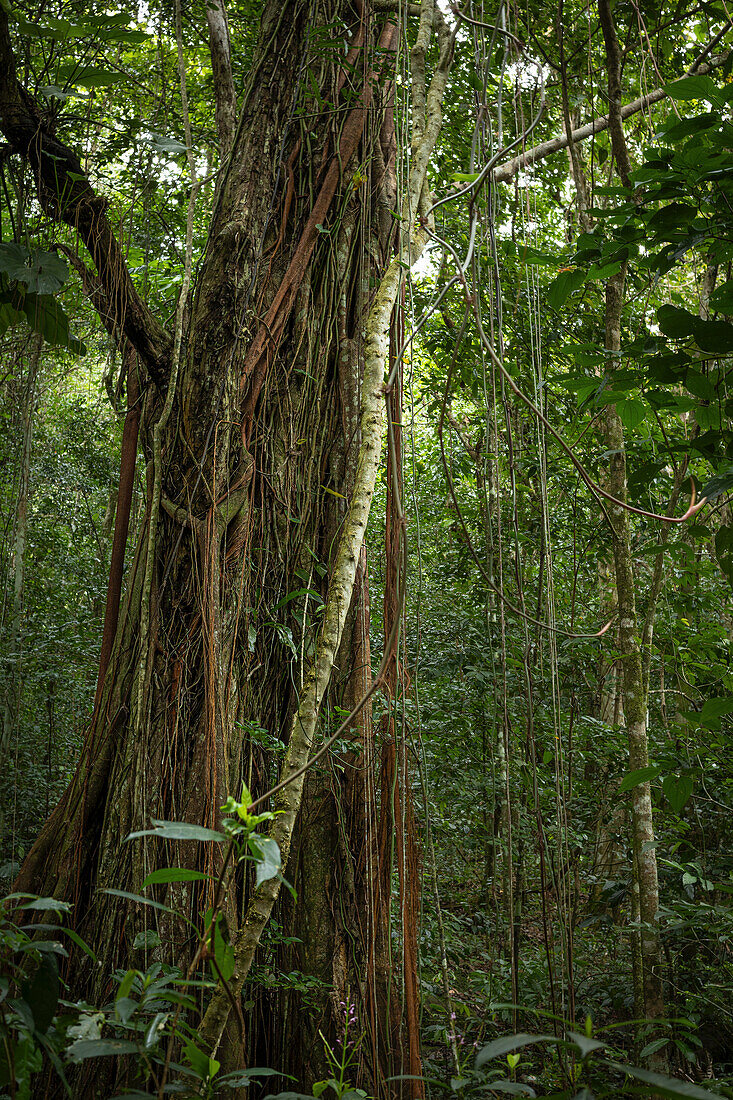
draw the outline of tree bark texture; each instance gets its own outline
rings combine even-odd
[[[17,496],[13,537],[11,610],[7,654],[7,665],[2,729],[0,733],[0,764],[4,762],[10,747],[19,712],[22,668],[23,602],[28,526],[28,512],[31,487],[31,463],[37,380],[41,364],[42,339],[35,335],[31,341],[28,368],[21,392],[21,446]]]
[[[98,953],[101,965],[83,974],[82,990],[96,1000],[109,994],[112,967],[148,965],[151,953],[132,944],[152,911],[101,892],[110,887],[140,894],[148,871],[166,865],[218,871],[219,850],[146,838],[126,844],[125,837],[161,818],[218,826],[220,805],[245,782],[257,797],[278,777],[277,739],[285,744],[284,773],[295,773],[308,757],[322,700],[350,706],[369,682],[367,576],[360,550],[373,487],[355,501],[366,426],[374,475],[381,445],[383,344],[403,267],[394,263],[371,344],[365,347],[365,316],[395,240],[394,140],[390,127],[390,65],[397,39],[394,21],[342,0],[271,0],[265,5],[252,75],[217,192],[207,246],[189,306],[172,412],[161,437],[160,521],[149,530],[155,474],[151,441],[166,397],[163,375],[141,354],[140,442],[147,464],[148,507],[131,560],[119,620],[77,773],[21,870],[18,887],[75,901],[76,924]],[[374,842],[363,831],[377,813],[366,799],[373,752],[368,711],[357,722],[361,748],[343,773],[330,759],[307,781],[306,810],[287,869],[304,887],[305,905],[296,918],[302,965],[340,997],[319,995],[325,1035],[337,1033],[338,1000],[351,988],[368,1017],[376,1012],[368,967],[374,915],[370,897]],[[247,958],[238,971],[242,986],[280,888],[276,879],[257,890],[240,872],[226,910],[232,939]],[[185,968],[198,944],[182,921],[164,916],[157,924],[162,956]],[[211,899],[207,888],[184,884],[158,888],[157,899],[200,920]],[[287,861],[304,778],[283,790],[275,834]],[[318,30],[341,17],[352,31],[349,55],[319,48]],[[282,1044],[288,1071],[308,1077],[296,1016]],[[363,1059],[361,1083],[376,1094],[382,1089],[377,1053]],[[360,413],[363,386],[370,386],[368,421]],[[411,215],[415,218],[427,166],[425,159]],[[211,1041],[218,1046],[224,1032],[210,1026]],[[320,88],[320,102],[312,95],[308,77]],[[250,1033],[249,1049],[262,1044]]]

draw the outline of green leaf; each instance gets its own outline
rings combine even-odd
[[[127,1024],[132,1017],[139,1006],[138,1002],[128,997],[119,997],[115,1003],[115,1011],[122,1024]]]
[[[696,325],[694,331],[695,342],[702,350],[720,356],[726,356],[733,353],[733,325],[725,321],[705,321],[699,320]]]
[[[65,347],[79,355],[87,354],[83,343],[70,333],[69,318],[56,298],[49,295],[40,295],[30,292],[26,292],[24,287],[19,287],[13,301],[13,306],[23,312],[32,329],[41,335],[49,345]]]
[[[124,1040],[109,1039],[111,1040],[78,1040],[72,1044],[68,1051],[69,1059],[75,1063],[79,1063],[89,1058],[113,1056],[137,1052],[138,1048],[135,1043]]]
[[[589,1054],[606,1046],[604,1042],[594,1039],[584,1034],[571,1031],[568,1034],[575,1045],[579,1047],[581,1054],[581,1058],[585,1059]]]
[[[617,401],[615,407],[620,419],[627,430],[632,430],[644,421],[646,416],[647,408],[644,402],[638,398],[624,398]]]
[[[676,101],[703,100],[714,103],[720,102],[721,94],[718,88],[710,77],[705,75],[685,77],[665,86],[665,90],[669,97]]]
[[[152,134],[151,137],[155,151],[160,153],[177,154],[185,153],[187,150],[187,146],[176,139],[158,134]]]
[[[546,295],[548,305],[557,311],[563,306],[570,294],[578,290],[584,283],[586,279],[586,273],[582,268],[577,268],[572,271],[562,272],[549,284]]]
[[[671,1041],[667,1037],[662,1037],[654,1040],[646,1045],[640,1052],[639,1057],[643,1059],[663,1048]]]
[[[213,952],[217,967],[223,981],[228,982],[232,976],[235,964],[234,949],[225,939],[222,931],[223,921],[220,914],[216,919],[213,936]],[[218,977],[215,970],[214,975]]]
[[[139,904],[170,913],[175,911],[169,907],[161,903],[130,892],[111,888],[106,888],[100,891],[100,892]]]
[[[84,68],[81,72],[73,77],[73,84],[86,88],[99,87],[109,87],[120,83],[126,80],[125,74],[96,67],[89,66]]]
[[[52,955],[44,953],[34,974],[22,987],[22,995],[31,1012],[36,1030],[41,1033],[46,1033],[56,1013],[59,996],[59,984],[58,967],[55,959]]]
[[[151,872],[144,880],[142,885],[145,887],[156,884],[177,882],[206,880],[212,877],[208,874],[188,868],[164,868]]]
[[[661,766],[655,765],[633,770],[627,773],[619,785],[618,791],[623,792],[627,791],[656,777],[661,772]]]
[[[59,929],[66,935],[95,963],[97,962],[97,957],[92,949],[84,940],[80,935],[70,928]]]
[[[525,1033],[519,1033],[515,1035],[502,1037],[484,1046],[476,1055],[475,1066],[478,1069],[489,1061],[537,1042],[556,1041],[554,1036],[546,1035],[532,1035]]]
[[[249,846],[257,862],[256,871],[256,885],[259,886],[263,882],[276,876],[281,868],[281,855],[277,842],[271,837],[252,836],[249,841]]]
[[[150,950],[160,946],[161,942],[160,937],[156,931],[152,929],[148,929],[137,934],[132,945],[135,950]]]
[[[156,1045],[160,1040],[164,1030],[169,1014],[164,1012],[157,1012],[146,1031],[144,1043],[145,1048],[149,1049]]]
[[[10,302],[0,301],[0,337],[11,327],[21,322],[24,318],[23,314],[12,306]]]
[[[184,1044],[184,1056],[196,1075],[203,1081],[207,1081],[216,1075],[220,1067],[220,1063],[200,1050],[191,1042]]]
[[[711,501],[733,488],[733,467],[728,466],[709,480],[702,488],[700,494],[701,498],[704,497]]]
[[[678,777],[671,775],[667,775],[663,781],[662,787],[664,796],[674,812],[679,814],[690,797],[693,789],[693,781],[691,777],[687,775]]]
[[[733,279],[731,279],[721,285],[711,294],[709,303],[712,308],[725,314],[733,316]]]
[[[664,305],[657,310],[657,318],[659,326],[663,333],[673,339],[682,339],[693,335],[701,319],[682,308],[671,305]]]
[[[188,840],[201,842],[214,841],[219,843],[227,839],[225,834],[205,827],[190,823],[152,819],[153,828],[134,832],[127,836],[126,840],[134,839],[145,836],[154,836],[165,839],[184,841]]]
[[[733,697],[714,697],[706,700],[698,716],[699,721],[704,724],[707,721],[716,719],[721,716],[733,713]]]
[[[666,205],[654,213],[647,223],[647,229],[664,236],[668,229],[677,230],[693,221],[697,214],[697,207],[688,203],[674,202]]]
[[[657,1093],[674,1098],[683,1098],[683,1100],[711,1100],[716,1094],[687,1082],[677,1080],[673,1078],[637,1067],[632,1067],[614,1062],[608,1062],[611,1067],[645,1083],[653,1085]]]
[[[48,897],[38,897],[22,903],[19,907],[24,910],[41,911],[51,911],[66,914],[72,909],[71,903]],[[13,898],[17,895],[9,895]]]

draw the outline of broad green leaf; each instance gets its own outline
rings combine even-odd
[[[733,279],[731,279],[721,285],[711,294],[709,305],[715,310],[733,317]]]
[[[63,102],[71,98],[89,99],[89,97],[83,93],[78,92],[74,90],[65,90],[57,85],[45,85],[39,88],[39,93],[48,99],[57,99]]]
[[[209,879],[211,876],[202,872],[186,868],[163,868],[152,872],[143,880],[143,888],[155,884],[191,881],[199,881]]]
[[[29,290],[41,295],[54,294],[59,291],[69,278],[69,269],[67,263],[54,252],[47,252],[39,250],[31,254],[29,264],[24,271],[16,270],[14,278],[26,284]]]
[[[725,321],[705,321],[699,320],[696,325],[693,333],[696,344],[704,351],[720,356],[726,356],[733,353],[733,325]]]
[[[39,295],[29,292],[25,292],[25,288],[19,288],[13,303],[14,307],[22,311],[32,329],[41,335],[49,345],[65,347],[79,355],[86,355],[86,349],[81,341],[70,333],[68,317],[57,299],[49,295]]]
[[[653,765],[642,768],[633,770],[627,773],[619,785],[618,792],[625,792],[656,777],[661,772],[661,766]]]
[[[13,307],[10,302],[0,301],[0,336],[2,336],[8,329],[24,320],[24,315]]]
[[[582,268],[577,268],[572,271],[562,272],[548,285],[546,296],[548,305],[557,311],[563,306],[570,294],[578,290],[584,283],[586,279],[586,273]]]
[[[679,119],[673,112],[669,117],[667,121],[658,131],[658,135],[664,138],[666,143],[675,144],[694,134],[712,127],[719,123],[720,117],[716,112],[704,112],[692,117]]]
[[[662,786],[663,793],[670,806],[674,812],[679,814],[690,797],[693,789],[693,781],[691,777],[687,775],[683,775],[679,777],[669,775],[664,778]]]
[[[703,723],[709,720],[714,719],[727,714],[733,713],[733,697],[714,697],[706,700],[698,716],[699,720]]]
[[[525,1033],[517,1033],[519,1034],[502,1037],[484,1046],[476,1055],[475,1064],[477,1069],[496,1057],[502,1057],[506,1054],[538,1042],[556,1041],[556,1037],[549,1035],[532,1035]]]
[[[220,1068],[220,1063],[206,1054],[198,1048],[191,1042],[184,1044],[183,1050],[185,1058],[198,1077],[203,1081],[207,1081],[214,1077]]]
[[[118,997],[115,1003],[115,1011],[122,1024],[127,1024],[134,1014],[139,1005],[137,1001],[128,997]]]
[[[59,983],[58,966],[53,955],[44,953],[33,976],[22,985],[22,996],[31,1011],[36,1030],[41,1033],[46,1033],[56,1013],[59,997]]]
[[[185,153],[187,149],[186,145],[176,139],[162,135],[156,134],[152,134],[152,143],[156,151],[162,153],[176,154]]]
[[[134,832],[128,835],[127,840],[134,839],[145,836],[154,836],[165,839],[185,841],[186,840],[202,842],[214,841],[219,843],[227,839],[224,833],[191,823],[160,820],[153,819],[153,828]]]
[[[654,213],[647,223],[648,230],[663,236],[668,229],[676,230],[692,221],[697,215],[697,207],[688,203],[674,202],[666,205]]]
[[[582,1033],[578,1033],[573,1031],[568,1031],[568,1035],[572,1039],[573,1043],[579,1047],[581,1054],[581,1058],[585,1059],[591,1053],[597,1050],[604,1048],[607,1044],[599,1040],[594,1039]]]
[[[687,1100],[711,1100],[716,1094],[693,1084],[637,1067],[632,1067],[615,1062],[608,1062],[611,1067],[645,1083],[655,1086],[655,1091],[665,1096]]]
[[[270,837],[264,837],[254,836],[249,839],[249,847],[257,861],[256,870],[256,885],[259,886],[263,882],[276,876],[281,868],[281,857],[279,848],[276,841]]]
[[[109,1039],[107,1040],[78,1040],[72,1044],[68,1051],[69,1059],[76,1064],[90,1058],[112,1056],[118,1056],[123,1054],[134,1053],[138,1050],[137,1044],[124,1040]]]
[[[715,405],[697,405],[694,410],[695,419],[702,433],[703,432],[714,431],[719,429],[721,424],[721,416],[719,408]]]
[[[132,945],[135,950],[150,950],[160,946],[161,941],[160,937],[156,931],[151,928],[137,934]]]
[[[710,77],[705,75],[698,75],[685,77],[666,86],[665,90],[669,97],[676,101],[703,100],[716,103],[721,99],[718,87]]]
[[[701,490],[700,497],[704,497],[711,501],[733,488],[733,466],[725,467],[705,484]]]
[[[638,398],[624,398],[616,402],[616,411],[624,426],[628,430],[632,430],[644,421],[646,416],[647,408],[644,402]]]
[[[124,73],[117,72],[94,67],[86,67],[73,77],[73,83],[84,88],[105,87],[116,85],[126,80],[126,77]]]
[[[685,338],[693,335],[700,319],[686,310],[672,305],[664,305],[657,310],[657,318],[660,328],[665,334],[673,339]]]
[[[39,897],[22,903],[18,908],[36,911],[51,911],[61,913],[69,913],[72,907],[71,903],[48,897]]]
[[[224,939],[222,929],[224,922],[219,915],[215,923],[213,938],[213,952],[219,974],[214,971],[215,978],[220,975],[225,982],[230,980],[234,971],[235,961],[233,946]]]

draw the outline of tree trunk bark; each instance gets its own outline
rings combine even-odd
[[[21,430],[22,436],[12,558],[12,592],[11,615],[6,662],[7,666],[2,731],[0,735],[0,767],[5,762],[19,715],[22,672],[23,600],[28,522],[28,510],[31,484],[30,474],[37,380],[41,362],[42,338],[35,335],[32,339],[27,376],[23,386],[21,408]]]
[[[636,588],[631,551],[630,513],[619,505],[611,505],[608,510],[611,519],[619,619],[619,649],[621,654],[623,710],[629,748],[629,764],[632,771],[648,767],[647,696],[644,678],[636,603]],[[638,887],[642,973],[643,1003],[635,1007],[638,1014],[655,1020],[664,1016],[662,976],[663,959],[657,923],[659,894],[650,784],[647,780],[632,787],[632,832],[636,883]],[[605,444],[610,454],[609,491],[619,500],[626,501],[627,478],[623,426],[614,406],[608,406],[604,413]],[[610,354],[608,369],[612,373],[621,345],[620,324],[625,274],[623,270],[608,282],[606,294],[606,347]]]
[[[443,33],[437,74],[424,101],[402,222],[396,222],[389,66],[398,35],[391,16],[378,23],[361,3],[267,0],[245,101],[217,191],[206,250],[186,317],[177,381],[171,372],[168,394],[150,383],[149,359],[142,358],[140,440],[146,458],[148,502],[129,571],[124,603],[77,773],[21,869],[17,888],[74,900],[77,926],[98,953],[99,966],[80,970],[74,993],[101,1000],[109,994],[112,969],[149,964],[148,949],[133,947],[137,933],[146,929],[150,910],[103,892],[108,887],[140,895],[147,872],[163,865],[218,872],[220,852],[148,836],[125,844],[125,836],[163,818],[217,827],[220,805],[246,782],[255,798],[269,790],[278,762],[268,745],[284,742],[281,775],[289,781],[279,795],[272,833],[287,864],[318,714],[337,664],[352,701],[368,679],[368,650],[355,657],[368,633],[364,569],[358,566],[381,445],[381,403],[389,319],[403,276],[401,255],[387,267],[397,224],[402,224],[402,251],[414,262],[426,239],[414,226],[426,208],[425,175],[437,134],[453,42]],[[302,818],[299,849],[314,856],[296,871],[310,886],[300,925],[305,965],[316,971],[345,937],[319,895],[339,835],[350,850],[327,896],[344,896],[354,875],[359,896],[369,897],[374,843],[361,835],[372,809],[356,785],[345,780],[321,819]],[[238,998],[246,979],[279,891],[277,878],[255,886],[239,869],[227,910],[236,963],[230,987]],[[157,923],[161,957],[185,969],[199,943],[183,921],[164,915]],[[208,884],[157,886],[156,899],[201,922],[212,897]],[[227,1041],[230,1000],[220,990],[213,995],[199,1034],[213,1051]],[[340,19],[351,28],[351,47],[342,68],[335,51],[311,48],[318,31]],[[368,713],[356,724],[366,769],[373,760]],[[385,1092],[378,1065],[365,1059],[364,1086],[376,1096]],[[321,772],[310,775],[305,805],[313,807],[324,792]],[[366,939],[358,906],[344,918],[349,937]],[[346,960],[331,984],[346,991],[354,966]],[[291,1072],[310,1077],[301,1057],[288,1063]],[[342,832],[339,816],[350,799],[350,825]],[[348,619],[354,586],[364,594]],[[352,658],[366,665],[360,682]]]

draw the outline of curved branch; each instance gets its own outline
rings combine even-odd
[[[106,213],[106,200],[95,193],[84,173],[77,155],[54,135],[36,101],[18,81],[9,28],[7,11],[0,4],[0,129],[6,138],[12,151],[25,159],[32,169],[41,205],[51,217],[70,226],[84,242],[95,265],[104,299],[103,323],[109,328],[110,318],[137,351],[155,382],[160,385],[165,382],[172,343],[169,335],[154,317],[137,292]],[[92,296],[91,300],[98,309],[103,302]]]

